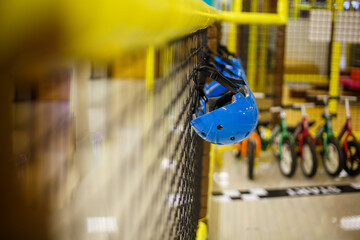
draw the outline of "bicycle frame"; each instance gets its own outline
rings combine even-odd
[[[241,152],[242,155],[245,155],[247,152],[247,148],[249,140],[250,141],[255,141],[256,147],[256,156],[260,156],[259,155],[261,151],[261,145],[262,147],[261,140],[261,139],[259,135],[255,130],[249,137],[240,143],[238,144],[236,144],[237,149]]]
[[[306,116],[305,107],[303,106],[301,106],[302,114],[302,119],[301,123],[297,126],[292,136],[293,136],[294,140],[298,139],[299,143],[299,148],[301,156],[303,153],[303,145],[304,139],[309,138],[311,139],[314,145],[315,145],[315,139],[310,135],[308,124]]]
[[[352,131],[351,122],[351,116],[349,106],[349,99],[345,99],[346,117],[346,122],[343,127],[341,131],[338,136],[338,140],[341,141],[342,138],[345,134],[347,132],[346,136],[345,136],[343,145],[344,147],[345,152],[345,156],[347,156],[348,152],[348,139],[352,137],[354,141],[358,141]]]
[[[273,143],[276,137],[280,134],[278,145],[279,145],[279,150],[280,156],[282,153],[282,142],[285,137],[289,138],[291,142],[291,144],[294,144],[294,140],[291,134],[287,131],[287,127],[285,118],[285,114],[286,113],[282,112],[280,114],[280,123],[274,127],[270,136],[269,139],[267,139],[261,138],[261,142],[262,150],[266,150],[269,145]]]
[[[315,141],[319,144],[319,140],[322,139],[322,144],[324,147],[324,153],[327,154],[328,152],[328,144],[327,146],[328,139],[333,138],[337,141],[337,139],[334,135],[332,128],[331,116],[328,110],[327,105],[325,102],[325,124],[320,127],[319,128],[316,133],[315,137]]]

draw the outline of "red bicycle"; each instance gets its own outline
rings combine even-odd
[[[352,131],[351,122],[351,116],[350,112],[349,101],[356,101],[360,99],[359,97],[349,96],[340,96],[340,100],[346,101],[345,102],[346,118],[346,122],[344,126],[338,136],[339,143],[343,141],[343,151],[345,159],[344,170],[351,176],[357,176],[360,172],[360,145],[357,140]]]
[[[299,148],[299,152],[298,154],[301,158],[301,168],[304,175],[309,178],[313,177],[316,173],[317,169],[317,157],[315,149],[315,144],[316,144],[315,140],[311,135],[308,128],[314,125],[315,121],[308,122],[307,120],[306,107],[315,105],[312,103],[302,103],[300,104],[293,104],[294,108],[301,108],[302,116],[302,120],[298,123],[296,127],[288,127],[289,131],[291,132],[296,144]]]

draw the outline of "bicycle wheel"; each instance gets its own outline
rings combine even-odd
[[[256,145],[253,141],[249,141],[247,146],[247,150],[248,166],[248,177],[251,181],[253,179],[254,165],[256,146]]]
[[[310,138],[306,138],[303,143],[301,165],[302,171],[305,176],[309,178],[313,177],[316,173],[317,169],[317,158],[314,144],[313,143]]]
[[[344,163],[343,156],[341,152],[340,147],[337,141],[336,142],[333,138],[329,138],[327,142],[328,148],[328,153],[323,155],[323,164],[326,171],[330,176],[336,176],[340,173],[343,168]]]
[[[360,172],[360,144],[354,141],[350,141],[347,143],[348,147],[348,156],[345,155],[345,151],[342,152],[344,152],[345,160],[344,168],[346,172],[347,172],[349,176],[355,176],[359,174]]]
[[[282,141],[282,147],[280,157],[280,162],[279,164],[281,173],[286,177],[291,177],[294,175],[296,168],[296,156],[295,152],[294,147],[291,143],[290,139],[285,137]]]

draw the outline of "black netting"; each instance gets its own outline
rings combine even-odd
[[[124,228],[126,224],[131,230],[130,235],[137,239],[195,239],[199,215],[200,201],[202,146],[202,141],[192,129],[190,123],[195,104],[198,100],[198,96],[193,79],[196,75],[194,70],[200,50],[206,43],[206,31],[200,31],[182,39],[174,41],[159,51],[158,55],[159,63],[159,78],[155,80],[153,91],[148,92],[146,96],[141,100],[147,113],[144,134],[139,143],[143,146],[141,159],[143,168],[141,179],[135,187],[139,191],[134,191],[130,201],[131,205],[125,207],[128,211],[136,207],[136,202],[143,207],[139,210],[140,218],[134,218],[132,223],[124,223]],[[137,150],[131,152],[136,155]],[[142,167],[137,165],[132,167]]]

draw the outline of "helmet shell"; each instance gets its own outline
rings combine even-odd
[[[235,144],[243,140],[251,134],[255,130],[258,119],[258,107],[254,95],[251,93],[247,98],[240,93],[236,93],[234,98],[235,100],[229,104],[197,117],[190,122],[196,132],[205,140],[214,144],[223,145]]]

